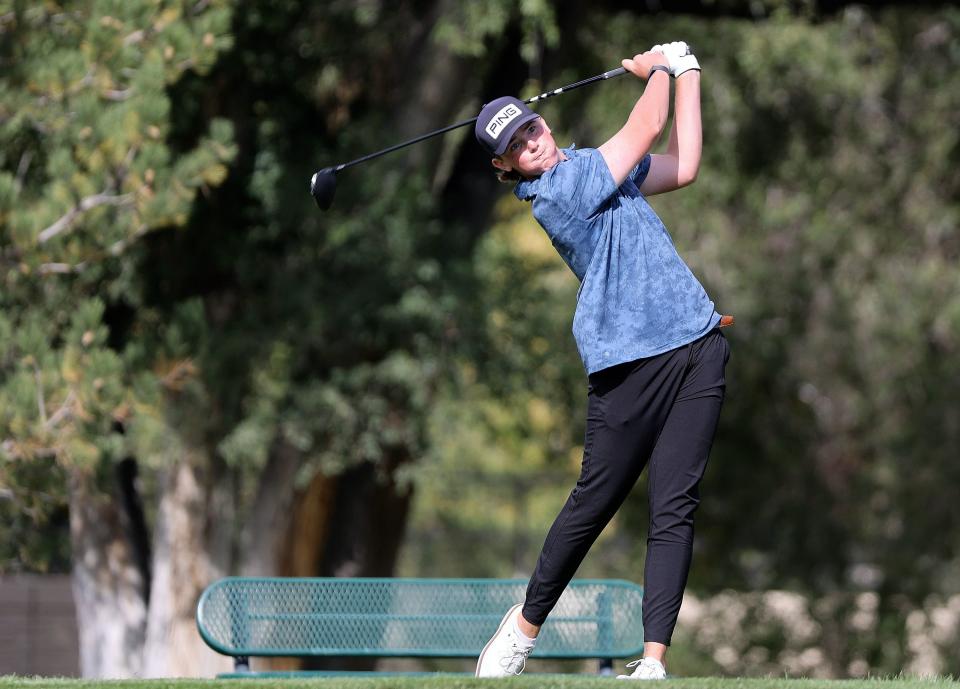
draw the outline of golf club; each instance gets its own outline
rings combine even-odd
[[[478,117],[450,125],[348,162],[321,169],[312,176],[310,184],[310,191],[318,207],[322,210],[327,210],[331,206],[336,187],[336,179],[335,174],[347,168],[445,133],[449,131],[475,123]],[[595,82],[604,80],[624,74],[627,70],[622,67],[611,70],[553,90],[542,93],[523,102],[530,104]]]

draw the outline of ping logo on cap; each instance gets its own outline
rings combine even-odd
[[[499,110],[489,121],[485,129],[486,133],[491,137],[495,139],[498,137],[498,133],[502,131],[504,127],[521,114],[521,110],[514,104],[508,104]]]

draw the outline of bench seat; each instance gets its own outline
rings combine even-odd
[[[202,595],[197,608],[197,626],[202,639],[215,651],[235,658],[237,673],[249,671],[249,657],[352,656],[430,658],[475,658],[497,628],[506,610],[524,597],[527,581],[514,579],[311,578],[251,578],[229,577],[212,583]],[[642,588],[629,581],[580,579],[571,582],[541,632],[531,657],[563,659],[597,658],[602,661],[639,655],[643,645],[641,612]]]

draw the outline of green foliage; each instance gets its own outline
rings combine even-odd
[[[720,86],[725,96],[707,101],[707,120],[731,127],[725,136],[707,135],[720,151],[711,151],[701,182],[715,177],[739,180],[730,190],[736,221],[710,217],[681,239],[720,236],[704,263],[719,266],[707,276],[742,321],[734,330],[734,370],[743,392],[765,390],[762,407],[733,387],[718,448],[717,462],[729,470],[712,474],[714,491],[763,494],[758,523],[783,525],[767,533],[740,521],[727,537],[716,536],[717,554],[750,542],[763,565],[742,565],[746,582],[820,588],[864,584],[853,572],[882,571],[886,586],[914,592],[941,585],[957,554],[956,543],[932,537],[931,523],[917,524],[915,510],[932,499],[940,505],[939,519],[955,517],[949,503],[936,501],[937,489],[907,469],[917,460],[941,481],[952,475],[954,396],[943,387],[953,374],[943,355],[956,350],[958,330],[935,326],[960,296],[950,263],[956,258],[956,245],[909,240],[955,214],[956,188],[949,185],[950,143],[941,139],[935,121],[950,120],[957,104],[930,117],[923,132],[911,107],[921,75],[941,51],[916,39],[950,17],[913,18],[892,11],[876,19],[853,9],[826,28],[780,21],[753,32],[735,57],[735,78]],[[728,583],[732,573],[719,560],[709,575]],[[934,217],[911,218],[919,194]],[[939,574],[916,567],[937,551]],[[928,175],[934,182],[913,193],[908,180]],[[730,512],[706,502],[707,521]],[[750,174],[738,178],[728,171],[732,159]],[[897,144],[909,132],[919,146]],[[737,459],[745,453],[758,461],[756,467]],[[722,192],[699,183],[697,193]],[[766,69],[777,75],[775,82],[758,74]],[[918,397],[909,394],[915,384],[925,389]],[[786,516],[806,511],[802,523]],[[680,208],[672,227],[683,228]],[[815,34],[833,35],[825,44]]]
[[[446,4],[351,2],[117,0],[0,2],[0,539],[4,569],[62,569],[66,474],[82,470],[107,482],[111,463],[129,455],[153,470],[190,456],[235,487],[240,503],[251,495],[279,440],[299,453],[302,480],[364,464],[415,487],[417,498],[401,569],[405,574],[497,576],[529,573],[545,531],[578,474],[585,382],[569,329],[578,286],[521,204],[505,191],[489,217],[476,204],[491,192],[470,136],[446,140],[443,165],[413,165],[409,150],[342,173],[333,210],[317,215],[304,189],[316,165],[353,158],[418,133],[404,118],[415,109],[432,126],[444,125],[449,113],[509,82],[528,94],[610,68],[626,55],[667,39],[683,38],[695,45],[703,70],[704,160],[697,184],[653,201],[683,254],[723,311],[736,315],[727,401],[705,486],[691,586],[697,590],[789,588],[814,596],[850,591],[877,596],[875,627],[835,649],[835,668],[862,660],[878,671],[895,671],[907,653],[902,619],[932,592],[944,597],[960,591],[958,539],[945,526],[960,520],[952,494],[960,432],[960,282],[957,277],[960,168],[960,14],[954,9],[852,6],[825,15],[811,2],[707,2],[702,16],[610,11],[522,0]],[[626,77],[543,104],[562,144],[598,145],[619,128],[643,87]],[[579,573],[641,578],[646,510],[642,483]],[[433,49],[471,78],[442,80],[416,60]],[[779,645],[775,634],[758,624],[758,644]],[[522,83],[524,60],[536,78]]]
[[[598,69],[616,63],[624,47],[681,35],[697,47],[703,72],[704,164],[695,186],[652,200],[684,255],[723,311],[735,314],[728,396],[705,485],[691,585],[697,591],[783,587],[818,596],[845,589],[878,594],[874,626],[849,637],[832,627],[831,612],[815,610],[816,622],[833,630],[825,661],[842,673],[865,662],[874,671],[896,671],[908,661],[903,619],[931,591],[956,593],[960,541],[942,529],[960,518],[948,487],[956,479],[958,326],[957,119],[956,61],[960,45],[956,11],[866,13],[855,7],[823,22],[776,11],[766,23],[592,16],[582,29]],[[570,286],[549,281],[550,269],[517,270],[524,235],[515,235],[496,252],[477,253],[475,293],[492,297],[463,318],[473,324],[453,398],[434,407],[437,456],[420,474],[421,500],[405,563],[407,573],[439,570],[445,573],[529,574],[543,535],[572,481],[582,411],[569,400],[582,396],[582,377],[560,373],[576,363],[569,334],[533,321],[544,317],[565,326],[573,307]],[[560,139],[595,146],[617,130],[641,88],[619,83],[548,104],[544,112]],[[642,483],[585,562],[579,574],[641,578],[646,509]],[[545,459],[551,436],[524,422],[524,410],[535,390],[569,429]],[[493,564],[475,549],[483,539],[502,565]],[[544,350],[536,335],[557,332]],[[775,639],[750,642],[771,651]],[[490,247],[502,225],[484,242]]]
[[[451,12],[441,17],[434,30],[434,39],[447,45],[458,54],[482,57],[487,50],[486,46],[492,38],[500,36],[519,14],[522,35],[519,53],[526,62],[535,62],[544,46],[555,48],[559,41],[559,33],[553,4],[542,0],[499,0],[495,2],[472,0],[455,4]]]
[[[61,470],[50,457],[32,462],[20,462],[0,461],[0,573],[7,574],[25,571],[57,573],[69,571],[69,530],[67,524],[67,497],[64,492],[65,482]]]
[[[125,425],[151,426],[146,417],[161,418],[157,389],[165,372],[159,347],[133,341],[125,353],[111,324],[117,309],[128,299],[138,244],[152,231],[186,224],[198,191],[221,184],[235,152],[230,124],[214,119],[193,147],[177,150],[169,142],[171,103],[165,89],[188,73],[206,73],[220,51],[230,46],[228,3],[94,1],[0,6],[0,95],[0,267],[2,271],[0,343],[0,434],[3,438],[0,472],[11,487],[6,506],[42,528],[51,515],[31,507],[39,496],[52,495],[53,514],[63,510],[64,472],[33,473],[34,464],[97,475],[135,449]],[[48,558],[4,552],[3,561],[41,570],[64,565],[63,537],[43,530],[46,545],[30,549],[48,552]],[[154,332],[141,331],[149,342]],[[26,480],[42,474],[45,481]]]
[[[447,365],[440,397],[430,410],[430,455],[412,475],[418,490],[418,511],[404,557],[408,573],[430,572],[434,576],[487,576],[526,575],[549,523],[577,478],[583,429],[582,371],[569,330],[569,309],[576,299],[576,279],[557,258],[548,238],[530,217],[528,206],[507,198],[498,205],[497,222],[477,247],[473,267],[477,284],[458,321],[457,352],[463,357]]]

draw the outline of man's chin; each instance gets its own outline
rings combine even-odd
[[[557,164],[560,160],[559,155],[554,155],[549,159],[542,162],[541,165],[542,172],[548,171]]]
[[[532,178],[538,177],[551,169],[562,159],[558,152],[552,156],[541,159],[532,164],[529,168],[520,170],[523,177]]]

